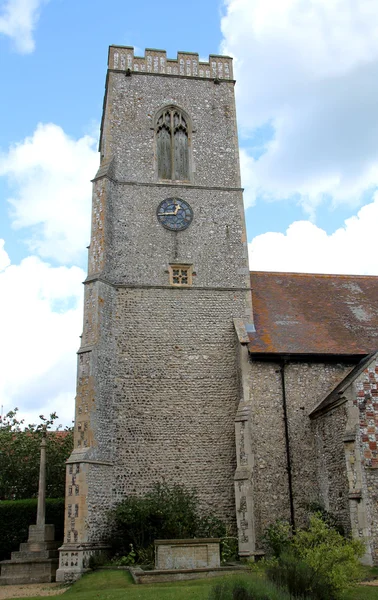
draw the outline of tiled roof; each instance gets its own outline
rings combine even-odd
[[[268,272],[250,272],[254,317],[255,333],[250,333],[249,349],[251,353],[364,355],[374,352],[378,349],[378,277],[368,276],[327,275]]]

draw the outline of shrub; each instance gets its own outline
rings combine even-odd
[[[111,562],[113,565],[120,566],[130,566],[134,564],[135,564],[136,558],[136,553],[134,549],[132,544],[130,544],[129,551],[127,555],[119,556],[117,555],[113,557]]]
[[[313,600],[333,600],[328,582],[321,573],[317,573],[311,565],[291,553],[281,555],[277,561],[268,565],[266,571],[267,576],[277,587],[287,589],[291,597],[296,598],[302,598],[304,594],[308,594]]]
[[[29,524],[36,524],[37,504],[37,499],[30,499],[28,500],[18,500],[0,501],[0,560],[9,559],[12,551],[18,550],[21,542],[27,541]],[[63,540],[64,516],[64,498],[59,499],[46,499],[46,523],[55,525],[55,540]]]
[[[323,521],[320,515],[315,514],[310,517],[310,524],[307,529],[299,530],[293,540],[293,548],[295,553],[304,560],[318,573],[322,574],[328,580],[335,597],[338,597],[347,586],[358,579],[361,571],[359,559],[364,553],[364,544],[358,540],[344,538],[340,533]]]
[[[278,557],[290,547],[293,533],[292,526],[286,521],[282,520],[278,520],[265,529],[262,540],[267,550],[267,555],[270,556]]]
[[[315,514],[321,518],[329,527],[334,529],[344,537],[346,537],[344,527],[342,523],[338,517],[332,513],[328,511],[320,504],[316,502],[312,502],[307,505],[307,510],[310,516],[313,514]]]
[[[155,557],[154,545],[150,544],[152,545],[147,546],[147,548],[139,548],[138,551],[138,561],[146,568],[154,567]]]
[[[109,562],[109,558],[107,552],[99,551],[91,555],[88,560],[88,567],[93,570],[96,570],[102,567]]]
[[[273,584],[262,579],[255,579],[251,577],[249,579],[237,580],[233,579],[220,582],[213,586],[209,595],[209,600],[290,600],[290,596],[285,590],[279,589]]]
[[[143,496],[127,496],[110,514],[110,522],[109,526],[112,533],[109,540],[113,554],[120,556],[128,556],[130,544],[135,549],[138,561],[142,561],[146,554],[142,552],[152,546],[155,539],[180,539],[198,537],[223,537],[226,533],[226,528],[220,520],[212,516],[201,517],[199,513],[197,496],[194,490],[190,490],[180,485],[169,486],[164,483],[155,485],[152,490]]]
[[[224,563],[234,560],[238,558],[238,539],[231,536],[227,535],[221,539],[221,544],[220,548],[221,556],[221,562]]]
[[[267,572],[269,579],[277,584],[286,586],[295,599],[305,594],[316,600],[335,600],[341,597],[344,590],[353,582],[359,578],[361,568],[358,559],[364,552],[364,547],[361,541],[346,539],[337,531],[328,525],[319,514],[313,514],[310,518],[309,528],[298,530],[291,540],[285,551],[281,553],[277,561],[268,567]]]

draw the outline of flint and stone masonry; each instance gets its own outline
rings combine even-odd
[[[196,488],[203,508],[236,526],[234,479],[236,460],[234,421],[240,400],[241,388],[234,319],[252,323],[251,302],[242,192],[240,182],[232,61],[229,57],[210,56],[208,63],[199,62],[197,54],[179,53],[176,61],[167,59],[164,51],[147,50],[144,58],[134,57],[132,48],[110,47],[100,145],[101,165],[93,183],[92,233],[90,242],[88,275],[85,285],[84,329],[79,353],[75,424],[75,447],[67,466],[65,537],[60,556],[57,581],[75,579],[84,571],[89,555],[102,547],[106,538],[106,512],[126,495],[143,493],[160,480]],[[184,180],[159,180],[158,167],[156,121],[165,106],[185,116],[189,172]],[[188,202],[194,216],[190,226],[180,232],[167,229],[157,220],[157,206],[168,197]],[[176,264],[191,266],[193,273],[191,286],[171,286],[168,270]]]
[[[144,57],[135,57],[132,47],[110,46],[100,141],[100,167],[93,181],[92,224],[84,302],[84,325],[78,357],[74,450],[67,465],[65,533],[56,580],[73,581],[86,569],[90,555],[107,546],[107,511],[129,494],[143,494],[157,482],[180,483],[196,488],[203,509],[225,520],[238,535],[240,556],[255,556],[264,552],[262,538],[263,530],[277,519],[287,519],[295,528],[304,524],[308,505],[318,503],[341,519],[346,531],[365,541],[365,563],[378,565],[378,364],[378,278],[368,277],[249,272],[239,161],[232,58],[213,55],[201,62],[197,54],[181,52],[172,60],[161,50],[146,49]]]

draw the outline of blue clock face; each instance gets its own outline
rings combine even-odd
[[[173,231],[181,231],[187,228],[193,220],[193,212],[189,204],[183,200],[178,198],[168,198],[160,203],[157,209],[157,217],[159,222],[166,228]]]

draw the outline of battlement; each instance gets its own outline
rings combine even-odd
[[[210,55],[208,62],[200,61],[198,53],[182,52],[177,52],[177,59],[171,59],[166,57],[166,51],[154,49],[145,49],[145,57],[134,56],[134,48],[126,46],[109,46],[108,68],[111,69],[125,71],[129,69],[132,72],[144,72],[148,73],[212,79],[220,79],[233,80],[232,58],[227,56],[215,55]]]

